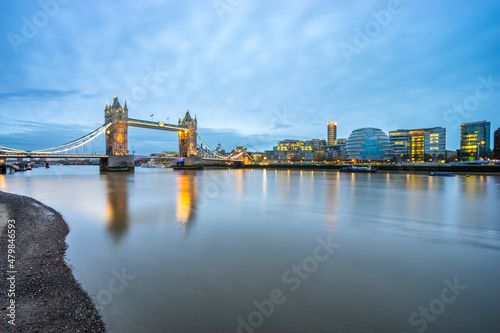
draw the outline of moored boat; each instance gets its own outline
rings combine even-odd
[[[430,176],[442,176],[447,177],[454,176],[454,174],[450,172],[432,172],[431,171]]]
[[[370,165],[368,166],[353,166],[347,167],[340,169],[340,172],[352,172],[357,173],[355,172],[362,173],[371,173],[378,172],[378,169],[375,167]]]

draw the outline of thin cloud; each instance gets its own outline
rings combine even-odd
[[[157,1],[147,7],[130,0],[120,3],[94,2],[90,13],[86,3],[71,2],[61,8],[60,12],[15,54],[6,39],[1,53],[0,112],[2,118],[53,122],[62,128],[76,123],[93,129],[104,123],[103,112],[105,104],[117,93],[121,101],[128,99],[130,116],[141,119],[153,114],[160,120],[173,122],[188,109],[198,117],[200,130],[212,129],[216,132],[204,134],[216,145],[220,141],[225,148],[244,144],[263,130],[273,129],[273,135],[258,148],[269,149],[279,140],[292,137],[305,139],[326,137],[326,121],[338,121],[338,136],[347,137],[354,129],[366,126],[381,128],[385,133],[400,128],[439,126],[447,127],[448,149],[458,148],[459,132],[456,121],[490,120],[495,129],[500,123],[500,114],[496,111],[500,102],[500,94],[496,91],[466,118],[454,117],[455,123],[448,122],[444,112],[474,92],[478,77],[492,75],[494,82],[500,81],[500,69],[498,57],[500,26],[500,2],[464,3],[457,7],[453,2],[401,1],[403,12],[392,16],[391,21],[347,62],[339,46],[344,42],[354,45],[357,31],[363,31],[369,22],[377,22],[372,13],[387,9],[387,2],[298,1],[294,3],[279,1],[245,1],[221,18],[210,2]],[[23,4],[8,1],[9,18],[0,23],[0,30],[19,32],[21,19],[27,13],[41,10],[37,3]],[[138,143],[150,135],[141,133],[133,143],[143,153],[161,151],[166,144],[175,149],[175,138],[164,144],[162,138],[151,140],[147,146]],[[273,110],[286,108],[293,117],[287,122],[273,122]],[[157,83],[149,70],[158,66],[170,75]],[[23,125],[11,123],[9,131],[23,132]],[[110,17],[119,17],[127,24],[118,24]]]

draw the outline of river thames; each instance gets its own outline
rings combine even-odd
[[[341,332],[349,333],[368,332],[497,332],[500,325],[500,177],[483,175],[444,177],[405,173],[342,174],[335,171],[233,170],[175,171],[169,169],[136,168],[135,173],[100,173],[97,166],[55,166],[51,168],[0,176],[0,190],[32,197],[59,211],[69,226],[67,259],[77,279],[96,302],[111,332]]]

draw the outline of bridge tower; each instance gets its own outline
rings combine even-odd
[[[190,115],[189,110],[188,109],[183,120],[179,117],[178,125],[183,126],[187,126],[187,130],[179,132],[179,157],[197,157],[197,124],[196,115],[193,120]]]
[[[115,95],[112,106],[110,108],[106,102],[105,111],[105,124],[113,123],[107,130],[106,135],[106,155],[129,155],[128,148],[128,109],[126,103],[123,108],[120,104],[116,95]]]

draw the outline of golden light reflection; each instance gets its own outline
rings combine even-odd
[[[176,214],[177,220],[180,224],[183,230],[187,230],[190,226],[195,217],[195,213],[197,200],[197,171],[184,171],[178,175],[177,180],[177,205]]]
[[[109,230],[114,237],[116,241],[120,241],[127,230],[130,222],[129,220],[128,203],[128,174],[107,173],[103,175],[106,180],[107,197],[106,214],[106,222]]]
[[[243,197],[244,189],[243,187],[244,183],[244,175],[246,171],[241,169],[239,170],[235,170],[236,172],[236,177],[237,181],[236,185],[236,189],[238,197],[241,198]]]
[[[462,191],[467,194],[471,196],[475,196],[486,191],[486,184],[489,180],[489,177],[481,175],[474,175],[476,176],[465,177],[465,179],[462,183]]]
[[[0,174],[0,188],[5,189],[6,187],[5,176],[2,174]]]
[[[267,170],[265,169],[264,168],[263,173],[262,188],[262,192],[263,198],[266,198],[267,196]]]
[[[303,178],[303,172],[304,171],[300,170],[299,179],[299,186],[301,195],[303,192],[304,194],[303,187],[304,183]]]
[[[324,176],[328,179],[325,183],[327,187],[327,193],[326,198],[327,202],[326,207],[328,207],[326,218],[327,227],[330,229],[334,229],[336,225],[337,219],[337,213],[339,205],[340,189],[340,176],[338,172],[336,173],[328,173]]]

